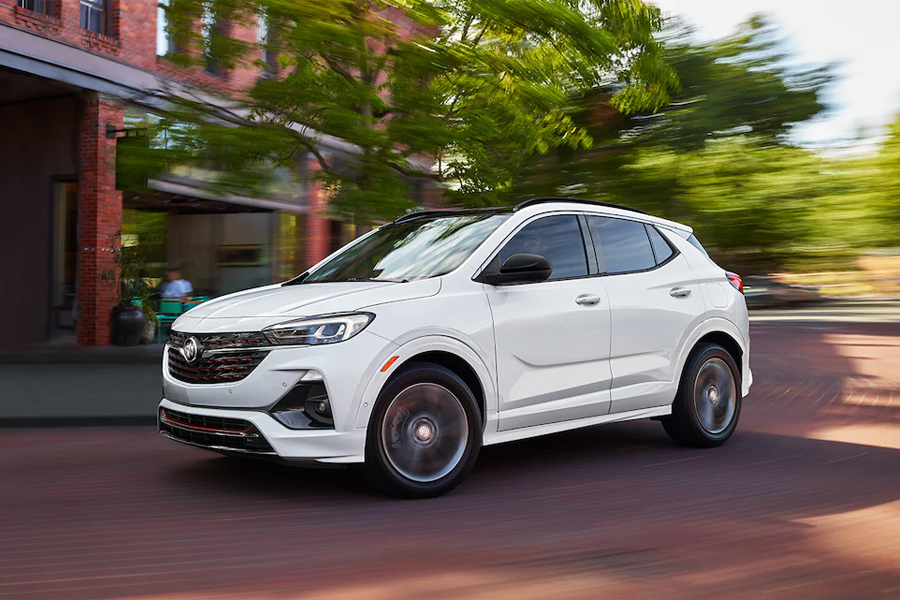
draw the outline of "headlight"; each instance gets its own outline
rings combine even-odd
[[[374,318],[373,314],[360,312],[317,316],[293,320],[268,327],[263,330],[264,334],[272,344],[281,345],[316,345],[337,343],[348,340],[364,329]]]

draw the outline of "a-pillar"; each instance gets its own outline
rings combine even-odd
[[[305,219],[305,255],[307,266],[311,266],[320,261],[330,253],[331,241],[331,224],[327,214],[329,198],[329,191],[322,183],[314,178],[315,174],[321,170],[321,165],[315,157],[310,157],[307,166],[307,213]]]
[[[92,346],[107,345],[111,339],[111,312],[115,302],[115,293],[102,278],[104,272],[117,272],[112,251],[112,238],[120,230],[122,219],[122,193],[116,190],[116,140],[107,137],[107,124],[121,130],[123,125],[124,107],[117,99],[98,94],[89,94],[85,99],[80,128],[79,147],[80,162],[78,223],[79,227],[78,260],[76,295],[78,305],[76,338],[79,344]]]

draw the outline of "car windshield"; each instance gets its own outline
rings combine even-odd
[[[423,217],[386,225],[359,242],[345,248],[336,255],[307,274],[288,283],[294,284],[358,281],[384,281],[403,282],[443,275],[452,271],[465,261],[471,254],[510,214],[471,213],[442,216]]]

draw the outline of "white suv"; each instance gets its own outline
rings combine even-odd
[[[610,422],[644,418],[659,419],[674,441],[695,446],[716,446],[731,437],[750,386],[748,316],[739,278],[714,264],[687,226],[614,205],[546,197],[504,209],[416,212],[366,234],[289,282],[236,293],[195,307],[176,320],[163,360],[164,396],[159,409],[159,429],[165,437],[225,454],[268,457],[294,463],[342,464],[363,463],[374,482],[389,493],[410,497],[436,496],[455,488],[470,471],[482,446]]]

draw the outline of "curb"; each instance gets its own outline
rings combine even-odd
[[[66,351],[44,351],[0,352],[0,365],[37,364],[124,364],[162,365],[162,349],[157,352],[125,353],[118,353],[111,351],[80,351],[76,350]]]
[[[70,428],[119,427],[156,427],[157,423],[156,415],[150,416],[125,416],[71,417],[34,417],[12,418],[0,418],[0,429],[31,428]]]

